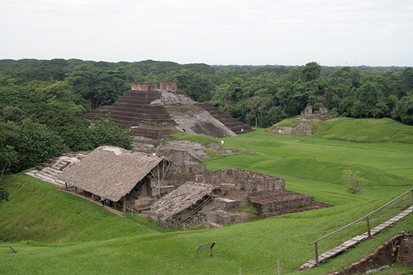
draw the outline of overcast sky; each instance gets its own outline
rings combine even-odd
[[[232,64],[268,64],[301,65],[311,61],[316,61],[323,65],[350,65],[413,66],[413,0],[225,0],[35,0],[0,0],[0,59],[9,58],[15,59],[28,58],[48,59],[57,58],[76,58],[88,60],[120,61],[167,60],[182,63]]]

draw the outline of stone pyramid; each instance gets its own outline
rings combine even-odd
[[[114,104],[107,106],[102,106],[84,115],[87,120],[94,120],[99,118],[104,115],[109,114],[114,122],[126,129],[131,129],[133,135],[154,139],[159,139],[167,135],[174,129],[189,133],[205,134],[214,137],[226,137],[250,131],[252,130],[250,126],[233,117],[228,113],[221,111],[217,107],[204,103],[199,103],[193,100],[184,92],[176,89],[176,84],[172,82],[150,83],[138,83],[134,82],[131,86],[131,90],[126,92],[116,100]]]

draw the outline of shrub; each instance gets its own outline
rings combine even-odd
[[[367,181],[365,178],[360,175],[360,171],[347,170],[343,170],[342,180],[346,186],[346,191],[352,194],[358,194],[362,192],[363,190],[364,185]]]

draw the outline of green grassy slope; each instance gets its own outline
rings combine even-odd
[[[297,268],[313,256],[313,248],[307,243],[365,214],[413,186],[413,145],[405,143],[361,143],[323,139],[315,137],[284,137],[258,130],[253,132],[225,140],[225,146],[257,151],[256,155],[241,155],[219,156],[209,159],[207,164],[210,169],[237,167],[285,177],[287,189],[314,195],[318,200],[334,205],[328,208],[273,217],[258,221],[228,226],[220,229],[208,229],[168,232],[160,232],[153,226],[140,219],[120,218],[105,212],[100,207],[58,191],[52,186],[24,176],[15,176],[7,178],[7,186],[11,192],[10,202],[0,204],[0,237],[6,235],[8,240],[16,240],[12,243],[0,243],[0,274],[22,273],[53,274],[58,270],[63,274],[131,273],[146,274],[238,274],[240,266],[245,274],[273,274],[278,258],[283,272],[298,273]],[[413,230],[413,214],[400,223],[358,246],[354,249],[304,274],[321,274],[335,270],[359,259],[401,230]],[[358,169],[370,181],[361,195],[349,195],[339,180],[343,169]],[[365,224],[361,224],[319,244],[320,250],[324,251],[365,230]],[[217,241],[215,257],[196,257],[195,253],[198,243]],[[406,201],[383,213],[381,218],[376,217],[371,221],[375,225],[399,211],[401,207],[411,203],[410,197]],[[33,228],[39,217],[45,218],[38,225],[35,234],[27,235],[23,232],[13,235],[14,228]],[[20,253],[14,254],[8,252],[8,245],[15,247]],[[51,243],[40,243],[17,241],[28,239]],[[62,209],[58,208],[59,202],[63,205]],[[30,199],[31,203],[21,202]],[[20,221],[14,223],[17,216]]]
[[[326,121],[314,120],[307,120],[304,122],[312,125],[315,129],[315,135],[322,138],[335,139],[350,141],[373,142],[380,142],[387,141],[396,142],[413,143],[413,127],[398,122],[387,118],[381,119],[356,119],[340,117],[340,118],[331,119]],[[300,120],[294,118],[290,118],[276,124],[271,128],[283,126],[287,126],[296,127],[300,122]]]
[[[6,187],[10,193],[9,201],[0,203],[0,241],[8,241],[31,240],[46,242],[60,242],[94,240],[100,240],[153,232],[157,228],[150,224],[143,218],[134,217],[131,219],[119,217],[110,213],[99,206],[88,202],[80,198],[58,191],[57,187],[32,178],[24,175],[14,175],[5,179]]]

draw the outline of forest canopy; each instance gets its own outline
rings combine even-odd
[[[315,62],[310,62],[302,66],[212,66],[204,64],[181,64],[148,60],[139,62],[117,62],[117,63],[59,59],[47,60],[25,59],[21,60],[0,60],[0,173],[3,168],[12,171],[20,171],[61,153],[68,151],[89,150],[103,144],[111,144],[131,148],[132,140],[128,132],[120,128],[107,117],[97,122],[93,127],[81,117],[84,113],[99,106],[111,104],[130,87],[131,81],[176,81],[179,89],[184,90],[197,101],[206,101],[228,111],[233,115],[250,124],[262,127],[268,127],[286,118],[298,115],[309,103],[315,107],[327,107],[334,115],[358,118],[378,118],[389,117],[407,124],[413,124],[413,67],[324,67]]]

